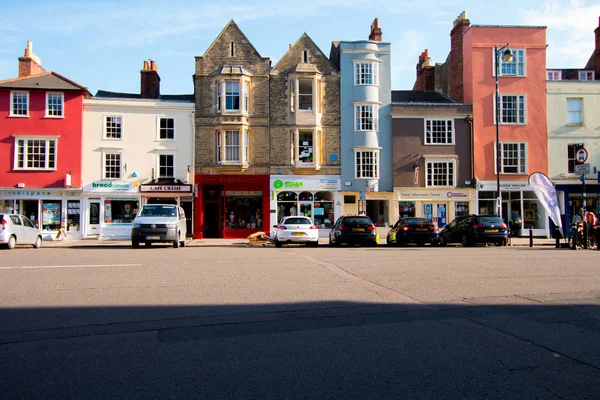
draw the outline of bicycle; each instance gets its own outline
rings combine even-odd
[[[577,248],[584,248],[594,250],[596,250],[598,247],[594,230],[598,228],[594,227],[588,227],[587,246],[584,246],[585,242],[583,231],[583,226],[578,224],[579,225],[572,225],[572,229],[568,239],[568,244],[569,248],[574,248],[574,244],[573,240],[576,233],[577,235]]]

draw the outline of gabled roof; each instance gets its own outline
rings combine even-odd
[[[135,94],[98,90],[94,98],[100,98],[123,99],[142,99],[140,94]],[[157,101],[155,100],[169,101],[192,102],[196,101],[193,94],[166,95],[161,94],[158,99],[145,99],[143,100]]]
[[[206,57],[213,47],[219,40],[224,33],[229,30],[236,30],[247,42],[247,43],[256,54],[261,57],[259,53],[236,23],[231,19],[226,25],[223,29],[211,44],[205,52],[202,57]]]
[[[428,104],[452,104],[456,105],[460,104],[446,96],[434,91],[423,91],[401,90],[392,90],[392,103],[411,104],[417,104],[421,105]]]
[[[86,87],[75,82],[55,72],[48,72],[41,74],[16,78],[0,81],[0,88],[21,89],[59,90],[63,91],[67,90],[78,91],[85,91],[89,96],[89,92]]]
[[[323,59],[328,61],[331,65],[333,67],[337,70],[337,68],[321,50],[305,31],[300,37],[288,50],[279,60],[272,69],[273,71],[278,70],[279,64],[281,64],[297,46],[299,46],[303,39],[307,39],[311,45],[315,47],[321,55]],[[308,64],[302,63],[298,63],[294,69],[294,72],[320,72],[317,67],[309,63]]]

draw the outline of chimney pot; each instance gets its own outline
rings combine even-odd
[[[156,63],[153,59],[150,63],[151,65],[150,69],[153,71],[158,71]]]
[[[143,70],[149,70],[149,65],[148,61],[144,61],[143,66]]]

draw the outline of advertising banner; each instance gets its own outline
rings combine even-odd
[[[529,177],[529,184],[535,193],[539,201],[544,207],[549,216],[559,229],[563,237],[565,237],[560,216],[560,210],[558,198],[555,188],[551,180],[544,174],[540,172],[534,172]]]

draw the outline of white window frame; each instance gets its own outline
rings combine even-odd
[[[547,80],[550,81],[558,81],[562,80],[562,71],[560,70],[547,70]]]
[[[570,126],[574,125],[578,126],[579,125],[583,125],[583,98],[567,98],[566,103],[567,119],[566,124]],[[577,110],[571,109],[571,105],[579,103],[579,109]],[[578,121],[576,122],[570,121],[571,117],[577,117]]]
[[[353,81],[355,86],[379,86],[378,76],[379,78],[378,69],[379,62],[363,60],[355,60],[354,63],[354,76]],[[366,82],[366,77],[370,75],[371,77],[371,83]],[[369,69],[370,67],[370,71],[365,71],[365,69]]]
[[[457,180],[457,166],[456,159],[442,158],[427,158],[425,161],[425,187],[442,187],[455,188]],[[430,168],[435,168],[435,164],[446,164],[446,173],[442,176],[444,176],[445,184],[436,184],[435,181],[436,174],[430,172]],[[453,180],[450,182],[449,180]]]
[[[102,160],[102,175],[103,179],[111,179],[113,180],[122,179],[123,173],[123,156],[121,151],[103,151]],[[118,162],[119,163],[118,170],[118,176],[108,176],[107,163],[107,156],[119,155]]]
[[[176,154],[173,152],[159,152],[157,153],[156,162],[156,172],[157,170],[156,177],[159,178],[175,178],[176,176]],[[166,166],[163,168],[172,168],[173,171],[172,176],[166,176],[161,174],[161,167],[162,169],[161,161],[161,157],[164,157],[162,156],[172,157],[172,167]]]
[[[168,116],[157,116],[157,140],[162,141],[175,141],[176,139],[176,120],[174,117]],[[173,122],[173,137],[171,138],[162,138],[161,135],[163,129],[161,125],[162,120],[172,120]],[[164,128],[165,131],[168,132],[170,128],[166,127],[168,128]]]
[[[123,140],[124,134],[124,117],[123,115],[115,114],[107,114],[103,116],[102,120],[103,124],[103,139],[106,140],[114,140],[118,141]],[[107,124],[108,118],[119,118],[120,120],[120,136],[119,138],[107,137],[108,130],[107,129]]]
[[[512,94],[504,93],[499,95],[500,105],[499,103],[498,109],[500,113],[499,123],[503,125],[527,125],[527,96],[522,94]],[[517,97],[517,116],[518,122],[503,122],[503,108],[502,106],[504,97],[508,97],[510,96]],[[520,104],[524,104],[523,105],[523,122],[519,121],[519,110]],[[495,118],[496,107],[494,107],[494,116]],[[496,100],[496,96],[494,96],[494,103]],[[520,101],[521,97],[523,99],[522,103]]]
[[[372,104],[354,104],[354,131],[378,131],[378,126],[379,106],[375,104]],[[369,117],[364,114],[369,111],[369,107],[371,114],[371,120],[372,129],[363,129],[364,124],[363,119],[367,121]]]
[[[242,164],[249,164],[249,137],[248,130],[243,128],[242,133],[242,140],[241,138],[242,146]]]
[[[502,152],[502,156],[500,161],[500,165],[501,169],[500,174],[507,175],[528,175],[528,142],[500,142],[500,151]],[[509,157],[504,157],[505,151],[515,151],[512,149],[506,149],[505,146],[509,146],[512,145],[517,145],[523,148],[516,151],[524,151],[524,156],[522,160],[519,156],[517,159],[518,163],[516,167],[519,170],[516,172],[506,172],[505,160]],[[497,160],[498,154],[495,154],[494,161],[495,168],[494,166],[495,173],[497,173],[497,167],[498,163]]]
[[[366,149],[354,149],[354,163],[355,179],[379,179],[379,169],[380,165],[379,160],[380,151],[377,149]],[[362,166],[366,166],[365,162],[367,157],[370,156],[366,153],[370,153],[371,159],[373,161],[370,165],[369,171],[371,176],[366,176],[366,174],[363,174]]]
[[[30,101],[29,91],[11,91],[10,94],[10,107],[9,116],[14,117],[18,117],[25,118],[29,117]],[[14,96],[18,94],[25,94],[26,101],[25,114],[18,114],[14,113],[15,100]]]
[[[64,92],[47,92],[46,95],[45,118],[64,118],[65,114]],[[60,115],[54,115],[50,113],[50,97],[53,96],[59,96],[60,98]]]
[[[249,96],[250,84],[247,80],[243,80],[242,82],[243,92],[243,111],[246,113],[250,112],[249,111]]]
[[[249,140],[249,131],[245,128],[238,129],[216,130],[215,132],[216,164],[227,165],[248,165],[250,157]],[[238,160],[231,159],[227,160],[227,148],[233,149],[237,147],[238,151]],[[229,133],[238,133],[238,145],[230,144],[226,144]]]
[[[579,71],[578,76],[579,81],[591,81],[595,80],[595,72],[590,70],[585,70],[587,71]]]
[[[14,170],[40,170],[53,171],[57,170],[58,156],[58,137],[54,136],[50,137],[46,136],[15,136],[14,157]],[[28,142],[34,140],[45,141],[44,167],[31,167],[27,166],[28,160]],[[20,149],[23,148],[23,154],[22,165],[20,165],[19,157]],[[53,159],[51,158],[50,147],[51,149],[50,142],[53,142],[54,150]],[[49,167],[50,161],[53,161],[54,165],[53,167]],[[20,141],[24,141],[23,146],[21,146]]]
[[[241,80],[225,80],[225,112],[239,112],[242,105],[241,90],[242,85],[241,84]],[[228,108],[227,103],[227,99],[230,98],[234,99],[237,97],[238,108]],[[229,92],[228,88],[228,84],[237,84],[237,95],[235,94],[236,92],[234,91]]]
[[[314,129],[298,129],[292,132],[292,136],[291,141],[292,145],[291,152],[291,158],[292,156],[291,164],[295,165],[299,168],[303,167],[314,168],[318,163],[318,132]],[[307,146],[313,150],[308,153],[312,155],[312,162],[301,162],[302,149]],[[301,133],[310,133],[311,137],[312,145],[302,145],[300,137]]]
[[[513,54],[513,61],[507,64],[502,58],[502,54],[499,54],[499,58],[500,64],[498,70],[498,75],[506,77],[523,77],[527,76],[526,70],[527,66],[526,61],[526,50],[517,48],[517,49],[510,48]],[[507,68],[514,66],[515,73],[504,72],[503,67]],[[495,58],[495,52],[492,48],[492,52]],[[522,67],[522,71],[518,71],[520,66]],[[503,49],[500,53],[504,53]],[[494,69],[495,67],[495,59],[494,61]]]
[[[219,81],[217,81],[216,88],[216,109],[219,114],[221,111],[221,103],[222,99],[221,86],[221,82]]]
[[[311,112],[316,109],[315,107],[316,101],[315,97],[316,93],[315,94],[314,76],[309,79],[305,79],[301,78],[297,79],[298,85],[297,83],[298,97],[298,107],[297,107],[300,112]],[[302,96],[306,97],[310,96],[311,102],[310,106],[307,108],[301,108],[302,103],[299,98],[304,97]],[[301,92],[301,86],[302,88],[301,82],[310,82],[310,85],[303,85],[306,87],[310,87],[311,92],[310,94]]]
[[[454,119],[450,118],[428,118],[424,120],[424,145],[455,145],[455,128]],[[440,123],[442,122],[444,123],[445,135],[444,141],[438,142],[434,142],[434,135],[432,130],[434,123]],[[450,124],[450,129],[448,129],[448,124]]]
[[[216,130],[215,135],[216,155],[216,162],[217,164],[221,164],[221,154],[222,150],[221,143],[222,143],[221,130]]]

